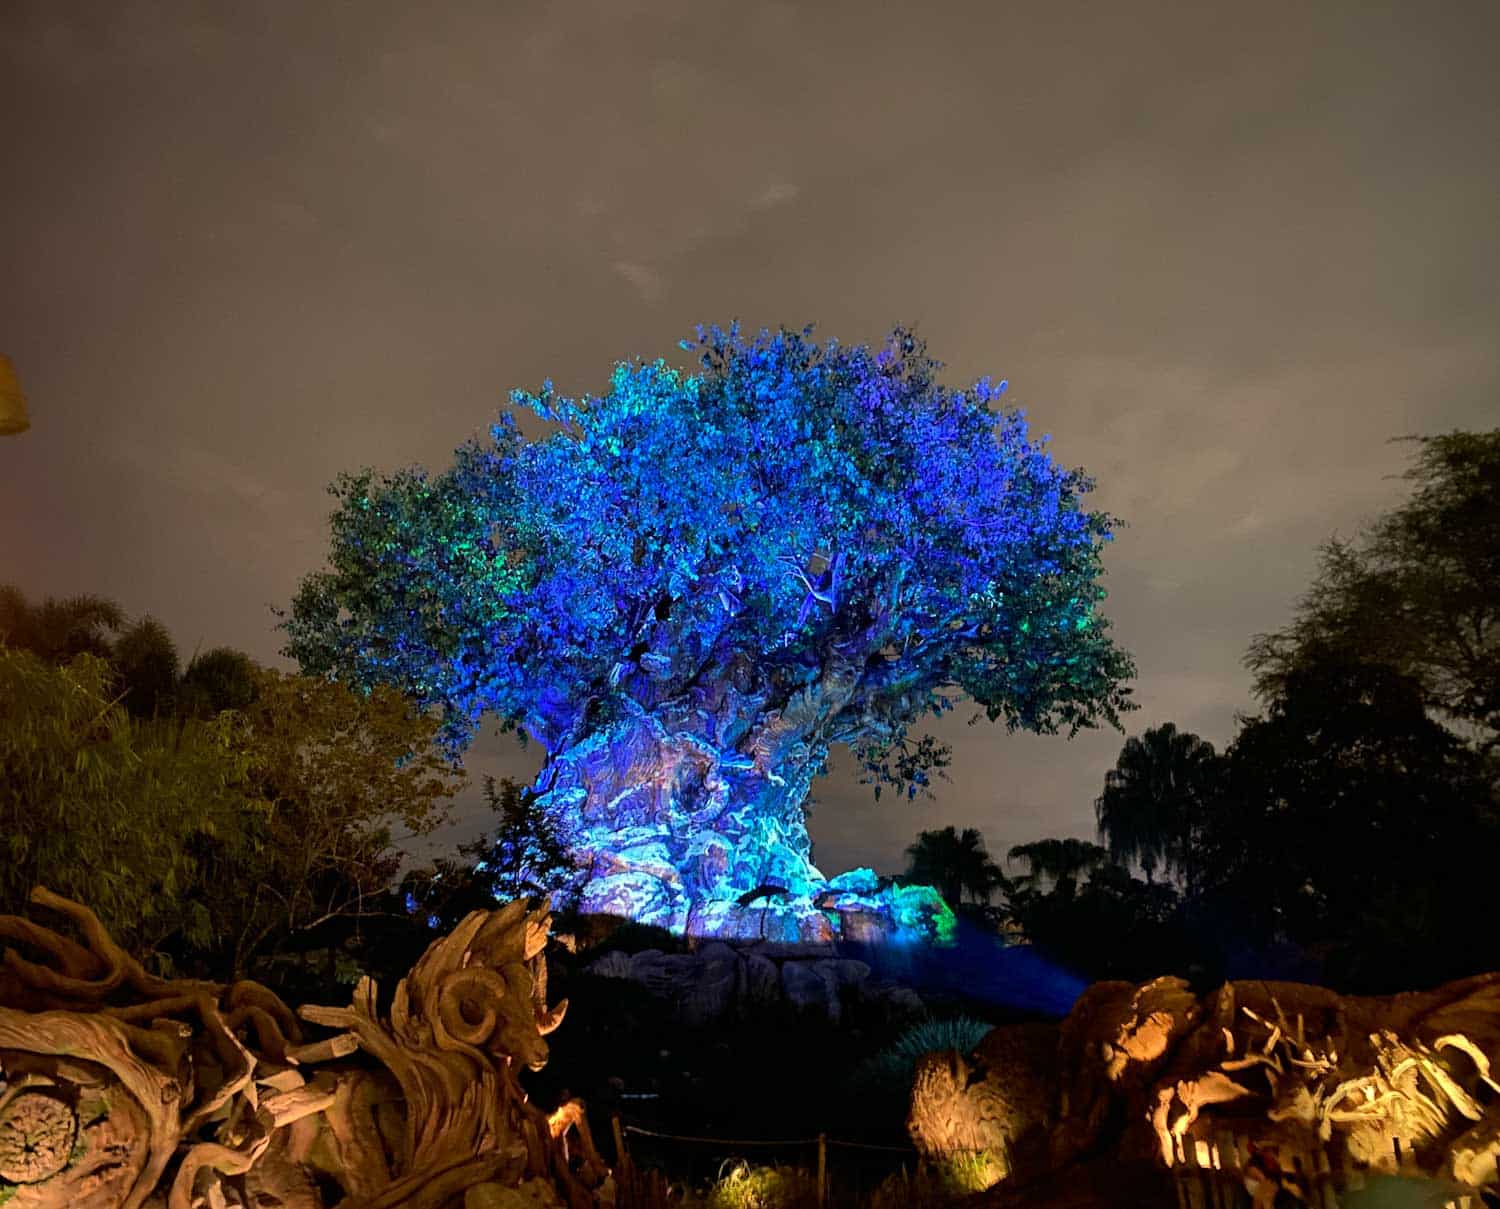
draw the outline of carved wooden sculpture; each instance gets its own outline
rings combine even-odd
[[[515,901],[497,912],[476,911],[429,949],[397,987],[388,1020],[376,1014],[376,984],[363,978],[346,1008],[305,1006],[295,1015],[271,991],[253,982],[221,983],[154,977],[116,944],[89,909],[38,887],[31,900],[71,920],[83,943],[22,918],[0,915],[0,941],[8,942],[0,975],[0,1198],[10,1209],[104,1207],[291,1209],[430,1209],[502,1205],[518,1186],[570,1209],[593,1205],[609,1181],[576,1100],[548,1115],[529,1103],[517,1077],[520,1066],[538,1070],[548,1058],[545,1036],[560,1024],[566,1004],[547,1006],[545,947],[551,917]],[[322,1040],[306,1041],[297,1018],[340,1031]],[[381,1065],[360,1064],[357,1049]]]
[[[1101,983],[1090,987],[1067,1018],[1046,1037],[1036,1025],[998,1027],[969,1055],[929,1056],[918,1067],[908,1124],[918,1147],[931,1155],[972,1147],[1005,1155],[1006,1174],[1036,1175],[1110,1148],[1120,1159],[1152,1159],[1166,1169],[1198,1164],[1227,1138],[1308,1158],[1335,1171],[1420,1172],[1472,1189],[1496,1187],[1500,1142],[1500,1084],[1493,1066],[1500,1051],[1500,974],[1487,974],[1425,992],[1381,998],[1343,997],[1319,987],[1263,982],[1231,983],[1200,999],[1180,979],[1164,978],[1147,984]],[[1018,1058],[1023,1031],[1029,1057]]]

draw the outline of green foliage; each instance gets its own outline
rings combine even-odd
[[[222,943],[220,959],[236,972],[244,971],[257,954],[273,952],[285,943],[311,944],[315,928],[357,920],[380,901],[402,860],[390,830],[397,821],[412,835],[425,835],[446,820],[447,803],[462,781],[433,744],[437,724],[387,687],[364,694],[330,681],[259,669],[254,700],[241,712],[243,753],[255,796],[267,804],[244,843],[207,845],[198,852],[206,873],[224,888],[213,904],[214,927]]]
[[[946,1209],[950,1206],[968,1203],[974,1192],[989,1187],[995,1182],[993,1162],[987,1151],[971,1155],[956,1155],[944,1160],[920,1163],[913,1171],[904,1167],[881,1183],[863,1204],[863,1209]]]
[[[899,1036],[881,1055],[885,1061],[904,1067],[908,1075],[913,1071],[917,1060],[924,1055],[955,1050],[963,1054],[969,1054],[993,1028],[991,1024],[963,1016],[948,1018],[931,1018],[915,1023]]]
[[[111,651],[111,636],[125,625],[125,616],[118,604],[103,597],[84,595],[61,599],[49,597],[33,606],[15,586],[0,584],[0,643],[31,652],[48,662],[63,663],[82,653],[105,659]]]
[[[437,726],[388,688],[365,694],[332,683],[259,669],[244,655],[221,647],[196,660],[178,681],[175,647],[164,629],[148,617],[126,628],[111,645],[101,635],[124,622],[117,605],[91,596],[33,607],[13,588],[0,590],[0,627],[28,642],[28,650],[0,647],[0,911],[21,911],[31,886],[39,883],[92,906],[123,944],[221,975],[238,974],[289,946],[306,947],[377,906],[400,864],[391,826],[422,835],[440,823],[460,779],[431,742]],[[71,648],[98,648],[110,659],[86,653],[56,664]]]
[[[1424,700],[1450,721],[1473,728],[1482,751],[1492,755],[1500,746],[1500,600],[1500,429],[1479,433],[1456,432],[1418,439],[1417,459],[1405,476],[1416,488],[1408,501],[1374,523],[1356,541],[1331,540],[1324,549],[1318,577],[1299,605],[1295,622],[1281,630],[1257,637],[1246,659],[1262,698],[1285,698],[1290,677],[1330,658],[1380,664],[1410,677],[1420,686]]]
[[[182,712],[200,716],[209,716],[229,709],[246,710],[255,699],[258,691],[257,667],[251,659],[241,652],[225,647],[218,647],[199,655],[191,661],[182,676],[177,689],[179,708]]]
[[[136,718],[149,718],[170,715],[175,711],[179,666],[177,649],[165,627],[153,618],[144,617],[126,627],[113,644],[109,657],[117,675],[117,689],[127,710]]]
[[[140,950],[176,933],[199,945],[209,942],[202,878],[192,851],[201,840],[235,844],[245,819],[259,809],[249,782],[241,722],[229,714],[211,721],[136,721],[110,697],[110,670],[101,660],[85,654],[58,668],[30,653],[0,646],[0,829],[5,859],[0,862],[0,911],[18,912],[36,883],[90,904],[121,942]]]
[[[719,1178],[702,1194],[688,1196],[682,1203],[686,1209],[813,1209],[819,1204],[815,1173],[800,1167],[787,1165],[752,1165],[742,1160],[726,1166]]]

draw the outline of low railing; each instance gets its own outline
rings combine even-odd
[[[1243,1185],[1250,1158],[1249,1140],[1225,1130],[1211,1134],[1185,1137],[1173,1168],[1179,1209],[1248,1209],[1251,1201]],[[1294,1176],[1305,1194],[1306,1204],[1315,1209],[1339,1209],[1347,1193],[1358,1191],[1367,1181],[1394,1178],[1361,1171],[1346,1164],[1341,1151],[1338,1169],[1323,1146],[1295,1152],[1280,1146],[1276,1156],[1282,1170]],[[1403,1151],[1398,1137],[1390,1138],[1395,1178],[1421,1182],[1429,1193],[1440,1193],[1445,1183],[1418,1169]],[[1444,1209],[1483,1209],[1480,1197],[1454,1184],[1446,1184],[1447,1201],[1426,1200],[1422,1203],[1441,1204]]]
[[[638,1139],[649,1144],[690,1147],[725,1166],[750,1154],[763,1154],[777,1167],[798,1169],[807,1176],[810,1192],[805,1191],[798,1203],[814,1202],[818,1209],[863,1202],[864,1196],[873,1193],[880,1183],[904,1168],[912,1171],[921,1161],[915,1147],[882,1145],[830,1137],[825,1133],[810,1137],[783,1139],[742,1139],[675,1134],[625,1123],[617,1115],[611,1122],[617,1159],[614,1171],[618,1194],[617,1209],[667,1209],[670,1183],[661,1170],[639,1165],[630,1150],[630,1139]]]

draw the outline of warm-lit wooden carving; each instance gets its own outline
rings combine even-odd
[[[154,1209],[322,1209],[336,1203],[344,1209],[436,1209],[499,1202],[520,1185],[571,1209],[594,1205],[610,1179],[593,1146],[580,1104],[564,1104],[549,1115],[529,1103],[517,1077],[520,1068],[540,1069],[548,1057],[545,1036],[560,1024],[566,1004],[548,1006],[544,949],[551,918],[517,901],[498,911],[472,913],[449,935],[433,943],[397,988],[388,1017],[378,1015],[374,981],[362,979],[347,1007],[304,1006],[295,1014],[265,986],[156,978],[119,947],[89,909],[37,887],[31,901],[70,920],[81,941],[17,916],[0,916],[0,941],[7,942],[0,974],[0,1195],[11,1209],[150,1206]],[[298,1019],[336,1031],[317,1040],[306,1037]]]
[[[1299,1158],[1310,1172],[1423,1174],[1472,1190],[1496,1186],[1500,1144],[1500,1084],[1493,1065],[1500,1050],[1500,974],[1487,974],[1425,992],[1378,998],[1343,997],[1321,988],[1285,983],[1238,982],[1199,998],[1180,979],[1163,979],[1138,987],[1122,983],[1095,983],[1048,1039],[1033,1026],[1006,1026],[992,1032],[972,1055],[934,1055],[919,1063],[908,1125],[919,1148],[935,1156],[965,1148],[1006,1153],[1006,1170],[1052,1171],[1107,1146],[1125,1160],[1152,1158],[1167,1169],[1219,1166],[1224,1146],[1243,1154],[1251,1145]],[[1016,1056],[1024,1027],[1026,1047],[1046,1050],[1045,1058]]]

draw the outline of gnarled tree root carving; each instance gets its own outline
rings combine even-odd
[[[454,1209],[470,1191],[542,1179],[568,1209],[590,1207],[610,1174],[592,1144],[581,1104],[571,1101],[549,1115],[530,1103],[517,1077],[521,1068],[539,1069],[547,1059],[545,1035],[559,1026],[567,1003],[547,1004],[545,957],[550,915],[517,902],[497,911],[477,911],[432,945],[397,987],[389,1019],[377,1015],[375,983],[362,979],[347,1007],[306,1006],[294,1014],[271,990],[255,983],[156,978],[116,944],[90,909],[37,887],[30,900],[67,918],[82,941],[25,919],[0,915],[4,978],[0,978],[0,1192],[14,1209],[71,1209],[80,1205],[188,1209],[280,1205],[290,1209],[326,1209],[322,1188],[337,1188],[340,1209]],[[299,1020],[339,1031],[320,1040],[307,1040]]]

